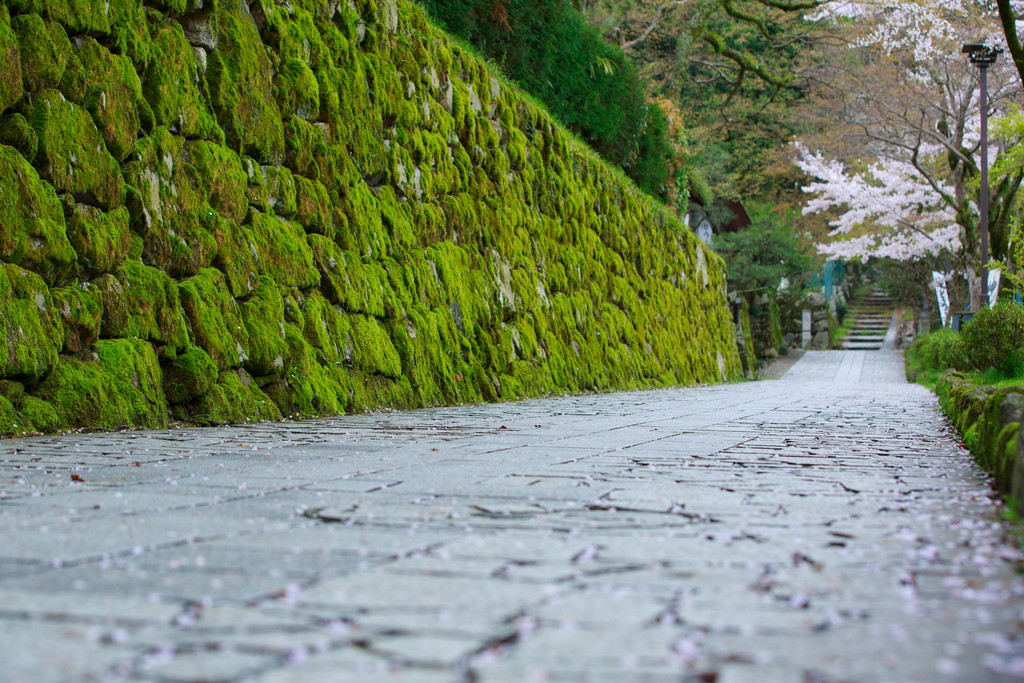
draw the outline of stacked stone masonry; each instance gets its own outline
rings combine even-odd
[[[725,295],[724,266],[667,211],[630,184],[476,56],[429,23],[419,8],[404,0],[255,0],[0,0],[0,434],[166,426],[173,420],[203,424],[514,398],[544,394],[724,381],[742,374]]]

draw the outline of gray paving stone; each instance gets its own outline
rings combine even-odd
[[[783,681],[1001,681],[1024,669],[1024,584],[986,481],[950,436],[930,393],[904,382],[900,357],[892,352],[807,352],[782,379],[757,383],[574,397],[215,429],[61,436],[0,442],[0,655],[4,682],[173,681],[550,681]]]

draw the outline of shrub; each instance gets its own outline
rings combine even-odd
[[[907,378],[928,385],[932,384],[940,373],[948,369],[962,369],[966,367],[964,346],[961,335],[948,328],[942,328],[929,334],[919,336],[905,352]]]
[[[970,367],[983,372],[992,369],[1008,377],[1014,376],[1024,360],[1024,306],[1008,302],[998,304],[994,307],[980,309],[962,329],[961,335],[966,361]]]
[[[646,85],[634,63],[619,48],[606,43],[601,36],[567,0],[419,0],[431,16],[447,30],[459,36],[497,62],[508,76],[545,104],[552,114],[574,131],[608,161],[621,167],[643,190],[663,200],[670,173],[667,123],[660,107],[648,105]]]

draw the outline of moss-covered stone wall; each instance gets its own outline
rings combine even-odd
[[[395,0],[0,0],[0,434],[80,428],[165,427],[172,419],[201,424],[524,397],[544,394],[720,381],[742,375],[725,296],[724,266],[671,216],[554,123],[544,111],[431,24],[414,4]]]

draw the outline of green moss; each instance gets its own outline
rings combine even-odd
[[[176,15],[184,14],[199,9],[203,9],[207,4],[206,0],[154,0],[151,4],[156,7]]]
[[[992,446],[992,468],[987,468],[995,474],[997,480],[1004,486],[1011,482],[1016,461],[1017,443],[1020,431],[1020,422],[1011,422],[1003,425]]]
[[[258,271],[257,267],[258,255],[252,243],[251,235],[248,229],[224,218],[218,217],[214,221],[213,236],[217,245],[217,254],[213,265],[224,274],[231,295],[235,297],[247,296],[256,288],[258,280]]]
[[[352,353],[351,326],[349,316],[333,305],[318,292],[312,292],[302,304],[302,329],[304,339],[309,342],[316,354],[317,362],[322,365],[339,368],[352,366]]]
[[[194,141],[186,144],[183,154],[184,159],[194,168],[195,183],[199,192],[207,201],[212,209],[229,220],[239,223],[243,221],[248,209],[246,193],[248,182],[247,174],[243,169],[241,160],[235,152],[221,145],[202,141]]]
[[[242,370],[221,371],[216,383],[197,404],[194,409],[183,413],[184,418],[201,425],[214,425],[228,423],[240,423],[281,419],[281,413],[277,406],[259,387],[249,374]]]
[[[185,139],[171,134],[167,129],[158,129],[151,136],[139,141],[137,155],[125,165],[124,177],[131,189],[127,202],[133,230],[144,238],[144,260],[176,278],[191,276],[212,263],[218,248],[213,233],[216,227],[218,215],[206,200],[209,192],[193,166],[186,161],[184,151]]]
[[[21,405],[26,394],[24,385],[18,382],[7,380],[0,380],[0,396],[5,398],[16,408]]]
[[[260,278],[258,287],[240,307],[242,320],[247,331],[248,344],[246,348],[247,357],[243,364],[246,370],[256,377],[279,376],[284,372],[286,349],[284,329],[284,301],[276,281],[266,275]]]
[[[19,412],[7,398],[0,396],[0,437],[7,437],[21,435],[31,432],[31,429]]]
[[[186,322],[181,312],[177,283],[160,270],[129,259],[112,273],[104,276],[96,281],[96,285],[102,293],[104,308],[101,336],[108,338],[134,338],[145,339],[160,347],[165,347],[172,353],[189,345]]]
[[[180,298],[187,322],[197,345],[207,352],[221,370],[240,367],[247,357],[248,333],[242,320],[239,307],[228,291],[223,275],[215,269],[204,269],[199,274],[180,283],[179,288]]]
[[[12,113],[0,118],[0,145],[6,145],[14,148],[30,163],[34,158],[38,148],[38,137],[25,117],[18,113]]]
[[[402,375],[402,367],[400,358],[390,338],[385,330],[376,319],[363,316],[353,316],[352,321],[353,355],[354,363],[368,373],[380,374],[386,377],[397,378]]]
[[[285,121],[286,165],[297,174],[313,179],[319,179],[326,175],[326,169],[322,168],[328,157],[328,146],[324,129],[320,126],[312,124],[296,116],[292,116]]]
[[[119,339],[98,341],[92,358],[85,360],[74,357],[62,356],[56,366],[39,385],[36,392],[38,397],[52,404],[61,424],[94,429],[108,430],[123,427],[164,428],[168,425],[168,406],[162,390],[161,373],[156,353],[150,343],[140,340]]]
[[[23,94],[23,74],[17,36],[12,29],[10,16],[6,5],[0,7],[0,113],[17,102]]]
[[[260,166],[250,161],[245,166],[248,181],[247,196],[249,203],[255,208],[265,212],[273,212],[284,218],[294,218],[297,212],[296,195],[296,179],[287,167],[265,166]]]
[[[399,201],[391,187],[383,187],[376,196],[382,222],[382,226],[387,232],[389,239],[389,252],[397,251],[402,252],[412,247],[416,241],[415,231],[408,212],[408,204]]]
[[[143,2],[107,2],[115,51],[128,56],[142,71],[155,58],[152,39],[150,33],[150,22],[149,11]],[[152,22],[157,23],[163,18],[157,13],[153,13]]]
[[[302,226],[275,216],[254,211],[251,216],[250,232],[252,237],[252,242],[258,257],[257,263],[260,274],[272,277],[281,285],[300,288],[311,287],[319,281],[320,275],[314,266],[312,253]]]
[[[359,182],[342,190],[338,210],[346,219],[347,229],[339,231],[337,238],[340,245],[346,250],[354,253],[361,257],[382,256],[390,251],[390,242],[383,224],[383,220],[378,202],[366,183]]]
[[[88,82],[88,75],[83,66],[81,61],[76,52],[72,52],[68,57],[67,65],[65,69],[64,74],[57,87],[66,98],[78,104],[85,97],[85,93]]]
[[[322,276],[321,286],[325,294],[330,301],[341,306],[348,311],[382,317],[386,316],[385,297],[388,281],[380,265],[372,262],[365,263],[351,252],[343,251],[331,241],[319,235],[309,235],[308,240],[313,251],[315,264]]]
[[[75,253],[65,234],[65,224],[63,212],[53,188],[40,180],[35,170],[15,149],[0,144],[0,227],[0,260],[16,263],[40,275],[49,283],[58,283],[76,274]]]
[[[48,402],[34,396],[26,395],[20,409],[21,415],[33,433],[52,433],[63,429],[67,423],[61,417],[53,405]]]
[[[291,220],[297,216],[297,190],[295,177],[289,168],[282,166],[266,166],[261,169],[265,184],[266,192],[266,209],[283,218]]]
[[[44,90],[34,97],[29,118],[38,136],[39,148],[35,163],[44,178],[53,184],[57,191],[70,193],[80,201],[110,209],[115,208],[123,203],[124,187],[117,162],[108,152],[101,136],[88,112],[65,99],[57,90]]]
[[[78,257],[78,265],[82,273],[94,276],[112,271],[123,261],[135,243],[129,227],[129,212],[123,207],[108,212],[83,204],[71,203],[66,209],[67,215],[67,236]]]
[[[273,164],[281,162],[284,156],[284,132],[281,113],[276,104],[272,84],[274,73],[274,67],[263,45],[251,16],[237,4],[226,3],[216,13],[218,47],[209,56],[207,73],[212,101],[219,121],[232,147],[262,163]]]
[[[154,56],[142,79],[143,92],[153,113],[155,125],[168,127],[171,131],[188,137],[203,138],[217,142],[223,142],[224,136],[203,94],[206,88],[205,76],[196,59],[195,52],[186,39],[181,25],[175,21],[161,27],[154,32],[153,43]]]
[[[323,365],[319,362],[317,350],[307,342],[298,328],[290,324],[285,326],[285,335],[287,347],[287,372],[284,377],[266,387],[266,392],[281,409],[282,414],[291,417],[309,417],[321,415],[332,415],[344,412],[344,407],[348,400],[348,388],[343,376],[343,370],[337,366]]]
[[[60,316],[65,335],[62,351],[66,353],[81,353],[91,348],[99,340],[103,315],[103,294],[98,288],[85,285],[57,288],[51,291],[54,305]]]
[[[89,78],[81,104],[90,112],[112,156],[118,161],[123,161],[134,148],[143,124],[148,129],[152,129],[152,114],[142,95],[142,86],[133,64],[126,56],[112,54],[97,42],[90,39],[78,45],[77,54]]]
[[[318,117],[320,110],[320,95],[318,82],[311,68],[303,59],[291,58],[283,61],[278,72],[274,77],[274,82],[277,92],[277,98],[285,116],[292,115],[307,121],[314,120]]]
[[[216,364],[205,351],[197,347],[193,347],[167,361],[163,367],[163,389],[169,403],[175,405],[190,403],[200,400],[207,395],[218,381],[218,369]]]
[[[20,52],[27,55],[32,55],[32,59],[23,61],[22,68],[25,90],[35,92],[48,88],[56,88],[62,80],[73,48],[65,30],[60,24],[53,22],[45,22],[38,14],[26,14],[13,17],[11,24],[17,36]]]
[[[30,435],[54,432],[61,428],[60,419],[53,407],[47,402],[28,394],[22,384],[0,379],[0,436],[11,436]]]
[[[321,182],[298,176],[296,180],[296,219],[308,233],[316,233],[332,237],[334,232],[332,218],[332,201],[326,188]]]
[[[724,266],[663,209],[656,206],[509,86],[500,84],[475,57],[448,44],[413,4],[364,1],[327,7],[308,1],[237,3],[157,0],[149,5],[72,0],[52,11],[36,0],[7,0],[17,12],[18,39],[0,7],[0,65],[9,44],[18,60],[18,100],[23,76],[32,98],[0,118],[0,154],[17,171],[0,177],[29,200],[0,202],[24,231],[0,231],[8,260],[41,273],[58,289],[19,268],[17,293],[4,266],[0,302],[10,352],[0,375],[34,383],[53,369],[59,349],[81,357],[60,362],[72,385],[120,386],[90,353],[131,336],[161,359],[163,375],[158,384],[178,419],[205,424],[333,413],[345,410],[515,398],[545,393],[657,386],[738,377],[741,367],[724,293]],[[55,429],[79,419],[63,397],[28,417],[26,399],[9,403],[20,428]],[[63,27],[83,49],[69,52]],[[29,69],[25,51],[39,54]],[[74,285],[75,274],[93,282]]]
[[[110,33],[111,27],[108,11],[109,3],[105,0],[67,0],[63,2],[44,2],[48,15],[68,28],[72,33],[99,34],[105,34]]]
[[[24,377],[31,381],[36,380],[50,370],[57,360],[57,354],[64,342],[64,334],[59,315],[45,283],[38,275],[10,264],[0,263],[0,309],[5,313],[0,318],[0,378]]]

